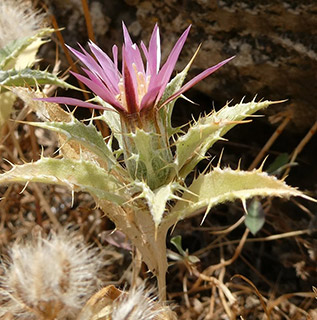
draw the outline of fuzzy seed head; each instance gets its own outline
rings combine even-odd
[[[37,32],[40,28],[44,27],[44,21],[45,15],[40,13],[32,8],[32,3],[28,0],[1,0],[0,3],[0,49],[4,47],[12,41],[22,38],[31,36]]]
[[[155,301],[155,297],[151,297],[151,291],[145,290],[143,286],[131,289],[128,293],[124,293],[119,296],[114,302],[112,306],[113,310],[111,318],[113,320],[176,320],[175,314],[171,310],[169,307],[162,305]]]
[[[95,289],[97,278],[97,273],[100,269],[102,265],[100,255],[93,249],[84,244],[81,237],[62,233],[60,234],[53,234],[46,240],[41,235],[29,243],[21,244],[14,244],[10,252],[10,262],[5,265],[2,263],[2,275],[0,278],[0,317],[7,314],[13,314],[15,319],[64,319],[78,312],[78,311]]]

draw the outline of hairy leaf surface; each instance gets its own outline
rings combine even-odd
[[[90,193],[98,198],[108,200],[118,204],[121,204],[125,202],[124,193],[122,189],[122,185],[110,174],[103,169],[91,162],[81,160],[79,161],[68,159],[63,159],[43,158],[37,162],[20,165],[16,165],[9,171],[0,175],[0,184],[5,184],[17,182],[22,183],[33,182],[37,182],[69,186],[73,191],[85,191]]]

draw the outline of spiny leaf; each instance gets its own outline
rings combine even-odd
[[[179,175],[180,177],[185,178],[204,157],[209,148],[217,141],[232,128],[247,117],[259,110],[267,107],[271,104],[276,102],[265,101],[263,102],[257,102],[253,101],[249,103],[240,103],[231,107],[227,105],[217,112],[214,112],[205,117],[201,117],[195,124],[190,127],[187,133],[180,137],[176,142],[176,154],[175,163],[178,169]]]
[[[92,124],[86,125],[75,118],[73,116],[71,122],[28,122],[28,124],[57,132],[61,134],[65,135],[68,140],[75,140],[102,159],[103,161],[107,162],[109,172],[114,166],[123,174],[125,173],[124,169],[118,164],[109,145],[105,142],[101,134],[97,131],[95,126]]]
[[[23,86],[27,85],[32,86],[39,84],[51,84],[68,89],[75,89],[80,90],[77,88],[67,83],[55,75],[45,71],[38,70],[34,70],[26,68],[22,70],[16,70],[12,69],[7,71],[0,71],[0,84],[7,86]]]
[[[44,94],[38,91],[40,90],[34,91],[33,89],[24,87],[8,87],[8,89],[20,98],[25,104],[29,106],[32,111],[36,113],[39,118],[44,121],[48,120],[58,122],[68,122],[72,121],[72,114],[69,113],[63,110],[58,104],[39,100],[38,99],[44,98]]]
[[[135,182],[134,184],[142,190],[138,197],[139,198],[144,198],[147,203],[149,209],[156,227],[158,227],[161,222],[169,200],[176,199],[180,199],[175,193],[179,190],[183,190],[183,187],[176,183],[170,183],[159,188],[153,191],[151,189],[146,183],[142,182]]]
[[[13,168],[9,171],[0,175],[0,184],[5,184],[17,182],[21,183],[32,182],[38,182],[51,184],[64,185],[69,187],[75,191],[85,191],[90,193],[94,196],[101,199],[105,199],[118,204],[121,204],[125,202],[123,186],[110,174],[92,162],[85,161],[81,160],[79,161],[68,159],[61,159],[43,158],[37,162],[21,165],[13,166]]]
[[[274,197],[272,196],[283,197],[298,196],[315,201],[294,188],[287,185],[282,181],[276,178],[258,170],[248,171],[233,170],[228,168],[222,169],[217,167],[212,171],[204,175],[200,175],[187,189],[184,193],[183,198],[184,201],[179,201],[172,209],[169,215],[166,216],[166,220],[181,219],[205,210],[207,215],[209,209],[221,203],[228,201],[232,201],[239,199],[244,203],[246,199],[256,196],[265,197]]]
[[[22,53],[25,49],[40,38],[47,36],[52,33],[54,32],[54,30],[49,28],[43,28],[37,33],[36,34],[29,37],[21,38],[14,41],[13,41],[3,48],[0,49],[0,69],[3,70],[7,67],[10,62],[18,57],[18,55]]]

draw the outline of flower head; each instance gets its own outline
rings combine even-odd
[[[85,244],[80,236],[63,233],[53,234],[47,239],[43,238],[40,234],[33,241],[26,243],[16,243],[12,248],[10,252],[11,262],[6,265],[2,263],[0,267],[3,274],[0,278],[0,318],[6,314],[13,314],[16,319],[64,319],[68,316],[78,311],[95,288],[97,281],[97,273],[100,269],[102,265],[101,256],[97,254],[96,250],[89,247]]]
[[[90,41],[88,45],[92,54],[90,54],[80,45],[81,52],[69,47],[69,49],[86,67],[82,68],[86,76],[71,72],[73,75],[82,82],[93,92],[103,100],[109,104],[120,113],[129,114],[134,114],[157,107],[161,107],[179,96],[200,81],[218,69],[232,58],[223,61],[216,65],[205,70],[164,100],[163,102],[161,99],[173,72],[174,68],[189,32],[190,26],[186,29],[176,43],[162,67],[160,69],[161,59],[161,55],[159,27],[155,25],[149,44],[148,49],[142,41],[139,47],[132,41],[127,29],[123,23],[124,43],[122,47],[122,67],[120,72],[118,68],[118,48],[114,45],[112,49],[113,55],[113,60],[98,47],[97,45]],[[59,97],[57,98],[47,98],[48,101],[99,109],[104,108],[95,104],[71,98]],[[145,58],[145,64],[142,58],[142,52]]]

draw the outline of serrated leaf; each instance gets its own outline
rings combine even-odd
[[[39,84],[51,84],[68,89],[72,89],[79,90],[79,89],[71,85],[59,78],[57,76],[46,71],[27,69],[18,70],[10,69],[12,70],[2,71],[0,69],[0,85],[9,86],[27,86],[25,85],[33,86]]]
[[[36,34],[28,37],[18,39],[14,41],[13,41],[3,48],[0,49],[0,70],[5,70],[3,69],[7,68],[10,63],[14,66],[13,60],[14,60],[29,46],[34,42],[39,41],[37,40],[41,38],[47,36],[52,33],[54,32],[54,30],[49,28],[44,28],[40,30]]]
[[[265,214],[260,201],[257,199],[255,197],[247,207],[247,213],[245,217],[245,221],[244,222],[246,226],[251,232],[254,235],[262,228],[265,222]]]
[[[36,40],[24,49],[18,56],[14,61],[14,69],[19,70],[32,67],[36,61],[36,56],[40,47],[48,41],[44,41],[40,38]]]
[[[240,103],[231,107],[227,105],[217,112],[214,112],[205,117],[201,117],[197,122],[190,127],[187,133],[182,136],[175,142],[176,148],[176,155],[175,162],[179,176],[185,178],[205,156],[206,152],[211,148],[214,143],[222,138],[224,134],[225,134],[236,125],[250,115],[261,109],[268,107],[271,104],[276,102],[265,101],[263,102],[257,102],[253,101],[249,103]]]
[[[164,212],[165,212],[168,201],[174,199],[178,199],[179,197],[175,195],[176,191],[184,189],[183,187],[176,183],[170,183],[157,189],[153,192],[151,189],[146,183],[142,182],[135,182],[135,185],[142,190],[137,198],[144,198],[151,214],[156,227],[158,227],[162,220]]]
[[[100,199],[104,199],[119,204],[121,204],[125,202],[123,186],[116,180],[114,176],[92,162],[67,159],[61,159],[43,158],[33,163],[14,166],[11,170],[0,175],[0,184],[5,184],[17,182],[21,183],[34,182],[62,185],[67,186],[75,191],[85,191]]]
[[[266,197],[282,197],[299,196],[313,201],[315,200],[305,195],[296,189],[287,185],[283,181],[279,180],[273,176],[269,176],[267,173],[256,170],[248,172],[248,171],[233,170],[229,168],[221,169],[217,167],[212,171],[204,175],[200,175],[187,189],[182,197],[183,201],[178,201],[166,218],[168,220],[182,219],[205,210],[207,214],[209,209],[219,204],[229,201],[233,201],[239,199],[244,202],[247,199],[255,196]]]
[[[95,154],[107,163],[109,172],[114,166],[123,174],[125,173],[124,169],[118,164],[114,156],[112,151],[109,146],[104,140],[101,134],[97,131],[96,127],[92,124],[86,125],[73,117],[71,122],[28,122],[28,124],[34,126],[39,127],[53,131],[62,134],[66,136],[67,140],[74,140]]]

